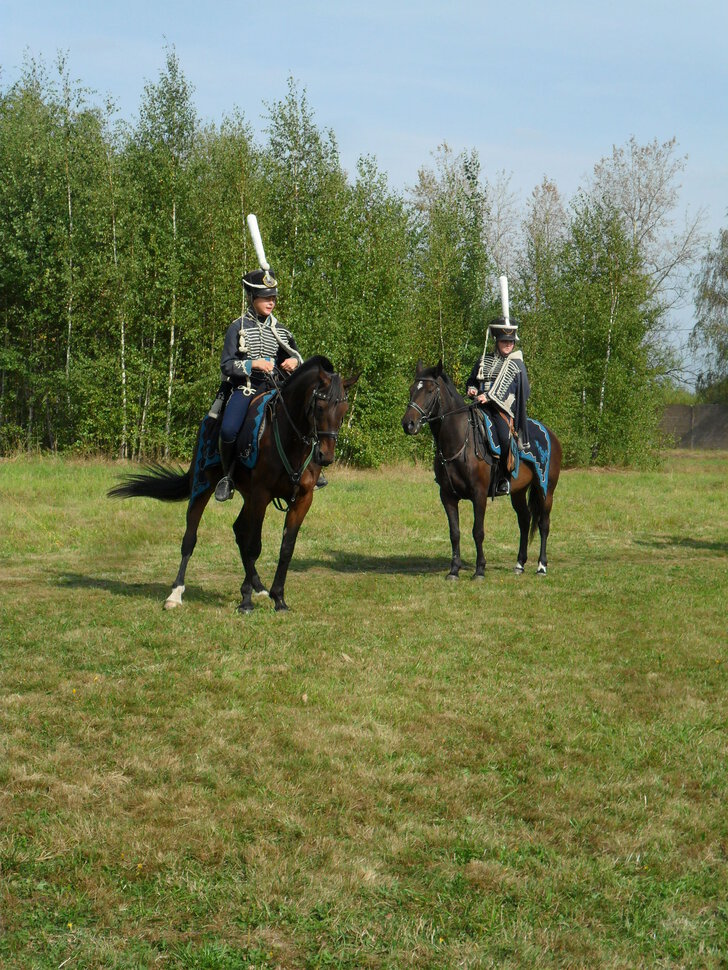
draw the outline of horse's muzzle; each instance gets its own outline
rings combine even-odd
[[[331,451],[331,455],[327,455],[319,443],[314,450],[313,459],[314,462],[322,467],[328,466],[333,462],[334,456],[332,447]]]
[[[405,415],[401,422],[405,434],[410,435],[415,435],[420,431],[421,425],[421,418],[414,419]]]

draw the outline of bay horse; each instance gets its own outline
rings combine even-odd
[[[268,418],[259,437],[257,459],[253,467],[248,469],[238,458],[233,475],[235,488],[243,496],[243,506],[232,527],[242,560],[244,576],[238,613],[250,613],[253,608],[252,594],[267,595],[274,601],[276,611],[285,611],[284,585],[300,527],[312,503],[314,489],[322,468],[333,461],[338,434],[348,406],[348,391],[359,375],[343,380],[327,357],[316,356],[307,360],[284,380],[265,408]],[[172,591],[164,604],[165,610],[181,606],[187,566],[196,545],[199,522],[222,474],[219,462],[203,469],[200,465],[202,422],[192,463],[186,474],[156,466],[148,467],[146,473],[130,476],[109,491],[111,497],[148,497],[169,501],[188,500],[186,527],[181,546],[181,561]],[[270,502],[287,506],[277,569],[269,592],[264,586],[255,567],[262,548],[262,525]]]
[[[416,368],[415,380],[409,389],[410,400],[401,422],[405,434],[416,435],[425,422],[430,426],[435,442],[434,472],[449,525],[452,557],[447,580],[457,580],[462,566],[460,551],[459,503],[463,498],[472,501],[474,515],[473,536],[476,548],[476,565],[474,579],[483,579],[486,563],[483,550],[484,530],[484,515],[491,482],[491,466],[477,450],[473,405],[466,403],[442,368],[442,361],[435,367],[425,368],[420,360]],[[544,426],[539,426],[550,440],[550,458],[544,491],[533,466],[521,457],[517,478],[511,480],[511,502],[517,516],[520,533],[520,541],[515,573],[523,573],[527,560],[528,544],[538,527],[541,540],[537,574],[545,575],[547,571],[547,555],[546,550],[554,492],[560,473],[562,450],[556,435]]]

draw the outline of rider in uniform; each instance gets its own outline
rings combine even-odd
[[[495,496],[510,494],[510,474],[507,466],[510,449],[511,427],[517,436],[519,448],[526,451],[529,447],[526,405],[530,392],[529,380],[521,351],[515,349],[518,338],[518,323],[499,316],[490,322],[488,331],[495,341],[495,350],[491,353],[484,353],[476,362],[467,381],[467,394],[487,410],[495,425],[501,448],[499,469],[500,475],[495,487]]]
[[[218,483],[215,492],[215,498],[221,502],[230,499],[234,490],[233,477],[238,433],[242,427],[252,396],[271,387],[270,376],[276,366],[286,374],[296,369],[302,361],[294,338],[290,331],[279,323],[272,313],[278,296],[277,283],[272,270],[257,269],[244,275],[242,281],[248,301],[246,312],[231,324],[226,333],[221,359],[222,380],[234,385],[224,409],[219,445],[224,476]]]

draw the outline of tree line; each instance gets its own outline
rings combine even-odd
[[[306,95],[291,79],[284,97],[267,105],[265,143],[258,144],[245,117],[237,110],[218,124],[201,124],[176,53],[168,48],[158,79],[146,85],[135,124],[116,120],[115,108],[71,80],[64,55],[50,68],[28,59],[18,80],[0,90],[0,454],[47,449],[139,459],[189,458],[197,429],[218,387],[220,350],[226,327],[244,306],[240,275],[258,264],[244,224],[247,213],[256,212],[279,284],[281,319],[294,333],[304,355],[327,354],[344,374],[362,372],[340,440],[339,456],[358,465],[373,466],[413,454],[399,427],[416,361],[442,364],[460,387],[483,348],[487,321],[498,313],[497,276],[506,272],[532,387],[529,412],[559,433],[569,464],[635,463],[656,450],[664,388],[678,363],[665,335],[670,309],[687,295],[688,271],[700,254],[714,273],[697,220],[674,230],[679,178],[685,164],[673,142],[640,145],[632,140],[595,165],[591,181],[568,202],[546,177],[520,212],[503,173],[487,178],[474,151],[457,154],[441,144],[408,192],[394,191],[373,157],[363,156],[351,176],[342,169],[335,134],[318,126]]]

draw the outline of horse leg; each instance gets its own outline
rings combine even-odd
[[[288,607],[284,599],[284,588],[288,569],[294,550],[299,530],[313,499],[313,489],[299,493],[295,503],[290,506],[286,514],[277,570],[269,594],[274,601],[276,612],[287,611]]]
[[[527,488],[516,491],[511,491],[511,503],[517,515],[520,537],[517,561],[515,568],[515,574],[523,574],[528,556],[529,533],[531,520],[527,496]]]
[[[450,570],[446,578],[449,580],[457,580],[462,564],[460,556],[459,500],[447,494],[441,489],[440,494],[441,500],[447,516],[452,552],[452,557],[450,566]]]
[[[263,502],[254,503],[251,499],[246,499],[240,512],[233,525],[233,529],[244,569],[244,578],[241,588],[241,601],[237,608],[239,613],[248,613],[253,611],[252,594],[263,595],[267,592],[256,570],[256,563],[262,549],[262,529],[267,503]]]
[[[537,575],[546,575],[548,563],[546,550],[547,542],[550,530],[550,513],[553,502],[553,491],[548,491],[545,501],[542,501],[538,521],[538,525],[540,536],[540,549],[537,570]]]
[[[476,549],[476,567],[473,579],[477,580],[484,579],[486,564],[486,560],[483,547],[484,539],[484,518],[487,500],[487,489],[483,492],[476,491],[472,499],[474,520],[472,534]]]
[[[188,504],[186,519],[186,529],[183,537],[181,549],[181,560],[177,575],[174,581],[172,590],[164,605],[165,610],[173,609],[182,605],[182,598],[185,588],[184,582],[187,565],[196,546],[198,526],[203,513],[212,494],[212,490],[208,488],[193,501]]]

